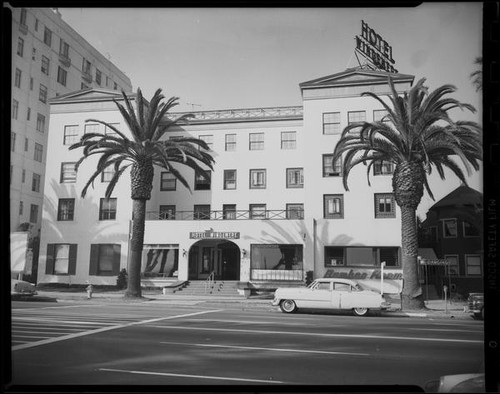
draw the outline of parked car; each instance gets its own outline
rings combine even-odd
[[[331,278],[322,278],[314,280],[308,287],[283,288],[279,288],[275,291],[274,298],[272,305],[277,306],[279,305],[281,310],[286,313],[291,313],[303,308],[308,309],[327,309],[352,310],[353,314],[357,316],[365,316],[372,309],[378,310],[388,308],[390,305],[379,292],[363,288],[362,285],[355,281],[347,279]]]
[[[27,296],[35,295],[38,293],[37,292],[34,284],[25,281],[13,279],[11,279],[11,295],[29,295]]]
[[[475,393],[481,393],[485,392],[485,376],[484,372],[479,374],[467,374],[449,375],[441,376],[439,380],[434,380],[426,383],[425,388],[425,392],[430,393],[447,393],[452,392]]]
[[[467,305],[465,308],[465,312],[468,313],[472,313],[476,319],[484,319],[484,294],[482,293],[470,293],[467,301]]]

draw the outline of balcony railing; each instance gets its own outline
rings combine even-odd
[[[166,212],[150,211],[146,213],[146,219],[149,220],[304,220],[304,212],[295,210],[265,210],[254,212],[247,210],[225,211],[221,210],[208,212],[198,211],[177,211],[174,213]]]
[[[251,269],[251,280],[281,281],[301,281],[304,279],[304,275],[303,270],[291,269],[293,270],[271,270],[255,269]]]

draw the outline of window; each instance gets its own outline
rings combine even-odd
[[[294,131],[290,132],[281,132],[281,149],[286,150],[291,150],[296,149],[296,133],[297,132]]]
[[[323,113],[323,134],[328,135],[336,134],[340,134],[341,132],[340,119],[340,112],[331,112],[329,113]]]
[[[344,217],[343,210],[343,194],[336,194],[334,195],[324,195],[324,218],[329,219],[338,219]]]
[[[115,198],[101,198],[100,201],[99,220],[115,220],[116,218],[117,204],[117,199]]]
[[[286,209],[287,219],[304,219],[304,205],[300,203],[301,204],[286,204]]]
[[[464,221],[463,224],[463,236],[466,237],[479,237],[480,235],[479,229],[475,226],[474,226],[469,223]]]
[[[235,190],[236,188],[236,170],[224,170],[224,190]]]
[[[99,133],[99,124],[95,123],[89,123],[84,125],[84,132],[85,134],[92,133]]]
[[[21,79],[22,73],[20,69],[16,68],[15,73],[15,87],[20,88],[21,88]]]
[[[383,262],[385,262],[387,268],[388,267],[394,267],[399,266],[399,251],[398,247],[381,247],[376,249],[378,249],[379,257],[378,255],[377,265],[379,265]]]
[[[19,208],[19,215],[23,215],[24,205],[23,201],[20,201]]]
[[[251,280],[303,280],[303,246],[294,244],[251,244]]]
[[[66,86],[67,75],[67,71],[62,68],[59,65],[58,68],[57,82],[64,86]]]
[[[40,162],[42,162],[43,154],[43,145],[36,143],[35,142],[34,153],[34,160]]]
[[[390,122],[389,118],[385,116],[388,115],[388,111],[386,110],[374,110],[373,113],[373,118],[374,122],[380,121],[383,122]]]
[[[24,40],[20,37],[18,38],[17,51],[17,55],[23,57],[24,49]]]
[[[210,205],[194,205],[194,220],[209,220],[210,218]]]
[[[69,44],[66,42],[65,42],[61,37],[60,42],[59,54],[63,56],[64,57],[69,58]]]
[[[52,36],[52,31],[46,27],[45,26],[44,33],[44,43],[50,47],[51,46]]]
[[[18,117],[19,102],[17,100],[13,99],[12,116],[13,119],[17,119]]]
[[[78,125],[65,125],[64,128],[63,144],[66,145],[71,145],[77,142],[79,138]]]
[[[235,151],[236,149],[236,134],[226,134],[225,137],[225,151]]]
[[[118,86],[116,82],[114,82],[113,85],[113,89],[116,90],[118,89]]]
[[[109,78],[110,77],[106,76],[106,87],[109,86]]]
[[[102,74],[100,70],[96,68],[96,75],[95,80],[96,82],[100,87],[101,83],[101,78]]]
[[[59,199],[57,220],[60,221],[72,221],[74,218],[74,213],[75,199],[73,198],[67,198],[65,199]]]
[[[264,169],[253,169],[251,170],[250,171],[250,189],[265,189],[266,187],[266,170]]]
[[[120,268],[121,245],[117,244],[91,244],[91,248],[89,270],[89,275],[102,276],[114,276],[118,275]]]
[[[229,220],[234,219],[236,219],[236,205],[234,204],[224,204],[223,207],[223,219]]]
[[[443,220],[443,237],[446,238],[456,238],[457,236],[457,220],[455,219],[445,219],[447,220]]]
[[[40,192],[41,176],[41,175],[35,173],[33,174],[32,183],[32,191],[36,192]]]
[[[199,139],[205,142],[208,146],[208,150],[212,151],[213,149],[213,135],[201,135],[200,134]]]
[[[211,171],[206,171],[205,174],[202,173],[198,171],[195,171],[195,175],[194,188],[196,190],[210,190],[211,186]]]
[[[466,271],[466,275],[469,276],[480,276],[482,272],[481,271],[481,259],[480,255],[465,255]]]
[[[173,220],[175,219],[176,207],[175,205],[160,205],[159,210],[159,215],[161,220]]]
[[[26,174],[26,170],[24,168],[22,171],[22,183],[25,183]]]
[[[90,75],[91,73],[91,63],[87,59],[83,58],[82,63],[82,72],[85,74]]]
[[[27,109],[27,119],[29,122],[31,115],[31,109],[29,106]]]
[[[39,113],[37,113],[37,119],[36,130],[43,133],[45,129],[45,116]]]
[[[30,79],[30,88],[31,92],[33,90],[34,82],[33,78],[31,76]]]
[[[29,149],[29,139],[27,138],[25,138],[24,150],[27,152]]]
[[[286,187],[289,188],[303,188],[304,184],[304,181],[303,168],[290,168],[286,170]]]
[[[348,124],[350,124],[358,122],[364,122],[366,119],[366,112],[364,111],[351,111],[349,112],[348,113]]]
[[[39,97],[39,101],[43,102],[41,103],[46,103],[47,99],[47,87],[42,84],[40,84]]]
[[[36,48],[33,47],[32,50],[32,60],[35,61],[36,59]]]
[[[339,247],[325,246],[324,251],[324,263],[325,267],[338,266],[343,266],[345,261],[344,254],[344,249],[346,248]]]
[[[392,162],[381,160],[383,161],[375,161],[373,167],[374,175],[388,175],[392,174],[394,170],[394,166]]]
[[[380,194],[376,193],[374,197],[375,199],[375,218],[396,218],[394,195],[391,193],[382,193]]]
[[[41,72],[44,74],[49,75],[50,61],[47,57],[42,55],[41,68]]]
[[[15,152],[16,139],[16,135],[15,133],[11,131],[11,151],[14,152]]]
[[[60,179],[60,183],[75,183],[77,175],[76,168],[75,169],[76,162],[62,162],[61,165]]]
[[[37,223],[38,215],[38,205],[34,204],[31,204],[30,209],[30,223]]]
[[[110,126],[114,127],[114,128],[119,130],[120,123],[109,123],[109,127],[107,124],[105,127],[105,135],[107,135],[118,136],[118,135]]]
[[[338,177],[342,176],[342,159],[341,157],[337,159],[333,165],[332,166],[333,158],[333,154],[324,154],[323,157],[323,177]]]
[[[176,190],[176,178],[172,173],[168,172],[161,172],[160,185],[160,190],[163,191],[172,191]]]
[[[249,136],[249,150],[263,150],[264,148],[264,133],[250,133]]]
[[[249,208],[250,212],[250,219],[266,219],[267,215],[266,208],[266,204],[250,204]]]
[[[448,262],[448,264],[445,268],[445,274],[447,277],[448,273],[451,276],[458,276],[459,274],[459,270],[458,255],[444,255],[444,259]]]
[[[112,165],[114,164],[110,165],[103,170],[101,174],[101,182],[105,182],[103,183],[109,182],[111,181],[116,171],[114,165]]]
[[[39,23],[39,20],[37,19],[35,19],[35,31],[39,32],[38,31]]]
[[[23,26],[27,27],[27,12],[25,8],[23,8],[21,9],[20,20],[20,24]]]
[[[74,275],[76,272],[76,264],[77,244],[47,244],[47,251],[46,274],[53,275]]]

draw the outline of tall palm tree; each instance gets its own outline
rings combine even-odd
[[[417,251],[418,247],[416,217],[416,210],[423,196],[424,186],[432,200],[434,198],[426,178],[434,166],[443,181],[445,177],[444,168],[451,170],[462,182],[466,183],[463,170],[454,159],[459,158],[469,174],[479,169],[479,162],[482,158],[481,129],[477,123],[468,121],[454,121],[447,115],[450,110],[457,108],[475,111],[472,106],[444,96],[454,92],[456,88],[451,85],[444,85],[430,93],[424,85],[425,79],[420,79],[402,98],[397,93],[390,77],[388,81],[392,93],[389,97],[390,105],[375,93],[367,92],[361,94],[370,96],[381,103],[387,113],[382,121],[353,123],[344,129],[334,151],[333,162],[343,156],[343,185],[348,190],[347,180],[351,169],[362,162],[367,166],[368,185],[370,184],[369,175],[372,165],[379,161],[388,161],[395,165],[392,181],[392,185],[396,202],[401,209],[403,290],[403,308],[423,308],[424,304],[418,279]]]
[[[141,297],[141,261],[144,237],[146,201],[150,200],[153,184],[154,166],[158,166],[170,172],[184,185],[190,190],[189,184],[173,164],[177,162],[200,172],[205,178],[209,176],[204,168],[213,169],[214,159],[206,150],[210,149],[204,141],[193,138],[185,138],[177,140],[161,140],[162,136],[173,126],[183,124],[194,115],[185,114],[172,121],[165,116],[169,110],[178,104],[178,97],[172,97],[165,102],[160,88],[156,91],[149,103],[143,98],[140,88],[137,92],[135,111],[130,98],[122,91],[124,106],[113,99],[130,131],[132,139],[128,137],[111,124],[95,119],[88,119],[87,122],[97,122],[113,130],[116,134],[89,133],[82,136],[80,141],[72,145],[69,149],[83,148],[83,155],[76,164],[76,170],[84,160],[93,155],[100,156],[95,170],[84,187],[81,194],[84,198],[90,185],[107,168],[113,166],[114,174],[105,192],[105,197],[109,198],[121,175],[130,167],[131,185],[131,196],[133,203],[131,248],[128,258],[128,285],[125,297]]]

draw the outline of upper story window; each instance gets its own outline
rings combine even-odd
[[[17,55],[23,57],[24,49],[24,40],[20,37],[18,38],[17,51]]]
[[[64,199],[59,199],[57,220],[60,221],[71,221],[74,219],[74,215],[75,199],[73,198],[66,198]]]
[[[296,204],[292,203],[290,204],[286,204],[286,207],[287,219],[304,219],[304,204],[300,203]]]
[[[392,162],[386,161],[376,161],[373,166],[373,169],[374,175],[389,175],[393,173],[394,171],[394,165]]]
[[[79,136],[78,125],[65,125],[64,128],[63,144],[66,145],[71,145],[77,142],[78,142]]]
[[[16,68],[15,73],[15,87],[20,88],[21,88],[21,79],[22,73],[20,69]]]
[[[303,168],[290,168],[286,170],[287,179],[286,177],[286,187],[289,188],[303,188],[304,184],[304,181]]]
[[[45,116],[39,113],[37,113],[37,117],[36,130],[43,133],[45,130]]]
[[[350,124],[358,122],[362,122],[366,121],[366,111],[352,111],[348,112],[348,124]]]
[[[481,267],[482,267],[481,260],[481,256],[479,255],[465,255],[466,275],[469,276],[479,276],[482,274]]]
[[[58,65],[58,69],[57,82],[64,86],[66,86],[67,75],[67,71],[59,66]]]
[[[375,218],[396,218],[395,206],[395,202],[393,193],[377,193],[374,195],[375,203]]]
[[[11,131],[11,151],[14,152],[15,150],[16,139],[16,135],[15,133]]]
[[[250,133],[249,136],[249,150],[263,150],[264,148],[264,133]]]
[[[206,171],[204,176],[201,172],[195,171],[194,189],[197,190],[210,190],[211,186],[211,171]]]
[[[116,172],[115,169],[114,165],[110,165],[104,169],[101,174],[101,182],[102,182],[106,183],[111,181]]]
[[[250,219],[266,219],[267,213],[267,211],[266,204],[250,204],[249,208],[250,212]]]
[[[225,137],[225,151],[235,151],[236,149],[236,134],[226,134]]]
[[[329,219],[340,219],[344,217],[343,194],[335,194],[333,195],[324,195],[324,218]]]
[[[100,201],[99,220],[115,220],[116,218],[117,206],[117,199],[115,198],[101,198]]]
[[[12,113],[12,117],[13,119],[17,119],[18,117],[19,106],[19,102],[17,100],[13,99]]]
[[[40,84],[39,95],[39,101],[43,102],[41,103],[46,103],[47,101],[47,93],[48,93],[46,85]]]
[[[235,190],[236,188],[236,170],[224,170],[224,190]]]
[[[118,86],[116,82],[113,83],[113,88],[114,90],[118,90]]]
[[[75,168],[76,163],[74,162],[63,162],[61,164],[60,179],[60,183],[75,183],[76,181],[77,175],[76,166]]]
[[[46,56],[42,55],[41,64],[41,72],[44,74],[49,75],[50,60]]]
[[[96,73],[95,80],[96,82],[100,87],[101,83],[102,74],[100,70],[96,68]]]
[[[27,138],[25,138],[24,151],[26,151],[26,153],[29,149],[29,139]]]
[[[90,75],[91,73],[91,65],[90,61],[84,58],[83,57],[82,64],[82,73]]]
[[[30,207],[30,220],[29,218],[30,223],[37,223],[38,217],[38,209],[39,209],[38,205],[34,204],[31,204]]]
[[[469,223],[464,221],[463,224],[463,236],[466,237],[479,237],[480,235],[479,229],[475,226],[474,226]]]
[[[44,43],[50,47],[51,46],[52,38],[52,31],[46,27],[45,26],[44,33]]]
[[[208,150],[212,151],[213,149],[213,135],[201,135],[200,134],[199,139],[205,142],[208,146]]]
[[[264,169],[251,169],[250,172],[250,189],[262,189],[266,188],[266,170]]]
[[[92,133],[99,133],[100,129],[100,125],[97,123],[86,123],[84,127],[84,132],[85,134]]]
[[[21,9],[20,20],[20,24],[27,27],[27,10],[24,8]]]
[[[66,42],[65,42],[61,37],[60,42],[59,54],[63,56],[64,57],[69,58],[69,44]]]
[[[35,31],[38,32],[39,26],[39,20],[37,19],[35,19]]]
[[[160,179],[160,191],[175,191],[176,189],[176,178],[172,173],[168,172],[161,172]]]
[[[33,47],[32,50],[32,60],[35,61],[36,59],[36,48]]]
[[[176,207],[175,205],[160,205],[159,208],[159,216],[160,220],[173,220],[175,219]]]
[[[34,153],[34,160],[40,162],[42,162],[43,154],[43,145],[36,143],[35,142]]]
[[[338,177],[342,176],[342,159],[341,157],[334,162],[336,163],[333,163],[333,154],[324,154],[323,157],[323,177]]]
[[[323,113],[323,134],[328,135],[340,134],[341,132],[340,116],[340,112],[330,112],[326,113]]]
[[[373,118],[374,122],[380,121],[383,122],[390,122],[389,118],[387,117],[388,113],[388,111],[384,109],[385,110],[374,110],[373,113]]]
[[[105,135],[109,135],[118,136],[118,134],[110,127],[106,125],[105,128]],[[108,124],[118,130],[119,130],[120,123],[110,123]]]
[[[194,219],[197,220],[209,220],[210,218],[210,212],[211,208],[210,205],[204,204],[206,205],[194,205]]]
[[[41,180],[41,175],[39,174],[33,173],[32,184],[32,191],[36,192],[40,192]]]
[[[295,130],[290,132],[281,132],[281,149],[286,150],[291,150],[296,149],[296,134]]]
[[[446,238],[457,238],[457,220],[455,219],[446,219],[442,221],[443,225],[443,237]]]

